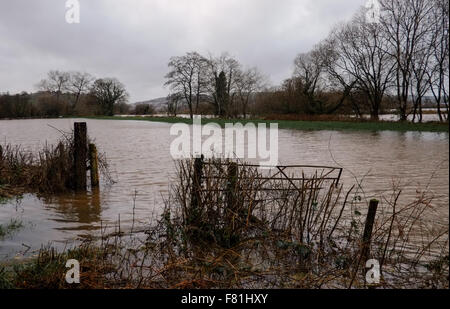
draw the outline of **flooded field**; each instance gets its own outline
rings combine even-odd
[[[0,224],[7,224],[12,219],[22,222],[22,227],[0,240],[0,258],[10,257],[34,250],[50,242],[59,246],[65,246],[68,241],[94,233],[106,225],[113,225],[120,218],[121,226],[125,229],[131,225],[133,214],[137,225],[143,225],[159,214],[170,187],[170,180],[174,175],[175,165],[169,151],[171,142],[175,137],[169,134],[170,124],[142,121],[86,120],[90,137],[94,139],[100,151],[105,153],[110,165],[115,184],[101,187],[100,193],[72,194],[48,197],[26,195],[19,199],[0,204]],[[448,225],[449,209],[449,133],[387,132],[353,132],[279,130],[279,162],[284,165],[295,164],[329,165],[343,167],[342,181],[347,188],[362,180],[363,196],[368,199],[374,197],[383,201],[383,197],[388,197],[394,181],[399,181],[403,186],[402,203],[413,199],[417,189],[429,189],[434,195],[434,214],[429,219],[437,224]],[[47,143],[55,143],[61,135],[57,129],[70,132],[75,119],[52,119],[48,120],[0,120],[0,144],[9,143],[22,146],[29,151],[37,150]]]

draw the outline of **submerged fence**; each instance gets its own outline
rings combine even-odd
[[[329,233],[329,238],[333,233],[342,214],[343,207],[340,211],[333,228],[325,232],[326,223],[330,222],[336,203],[331,201],[335,192],[340,192],[341,188],[340,183],[343,169],[339,167],[312,165],[281,165],[270,168],[259,169],[259,165],[223,160],[198,158],[194,160],[191,172],[191,189],[190,208],[193,213],[198,214],[210,208],[223,209],[216,213],[227,212],[231,213],[231,220],[226,220],[227,224],[235,226],[237,217],[248,214],[247,223],[250,217],[267,218],[267,212],[276,213],[266,221],[276,222],[282,231],[293,223],[285,223],[282,217],[296,217],[301,219],[296,221],[298,225],[300,240],[309,243],[315,236],[320,235],[319,244],[323,243],[323,235]],[[360,257],[356,269],[370,257],[371,238],[378,204],[378,200],[371,200],[362,237]],[[265,210],[258,214],[255,212],[262,203]],[[249,216],[253,213],[257,216]],[[289,230],[294,228],[289,226]]]
[[[229,182],[229,189],[215,189],[221,191],[226,191],[231,189],[239,191],[246,190],[245,188],[233,186],[236,181],[248,178],[248,175],[242,175],[238,171],[247,171],[250,169],[258,169],[258,173],[253,174],[252,179],[259,182],[258,191],[290,191],[295,190],[299,191],[306,188],[310,189],[319,190],[324,187],[313,187],[317,180],[321,180],[321,184],[327,182],[331,185],[338,186],[341,178],[343,169],[339,167],[307,165],[279,165],[274,167],[261,169],[259,165],[229,161],[215,160],[210,160],[206,161],[202,158],[196,158],[194,162],[193,182],[195,191],[213,190],[202,188],[202,181],[212,179],[217,181],[224,180]],[[208,173],[204,173],[205,166],[217,170]]]

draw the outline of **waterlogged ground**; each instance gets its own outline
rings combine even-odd
[[[0,259],[18,257],[28,254],[50,242],[58,247],[64,247],[74,239],[98,233],[101,227],[112,226],[120,219],[122,229],[128,229],[133,221],[133,212],[136,226],[145,225],[160,213],[164,198],[168,195],[170,179],[174,176],[175,165],[170,153],[170,144],[175,137],[169,135],[170,124],[140,121],[86,120],[90,137],[94,139],[100,151],[107,154],[113,178],[118,182],[111,186],[103,186],[99,193],[69,194],[53,197],[38,197],[28,194],[17,200],[0,201],[0,224],[5,227],[15,222],[14,228],[0,238]],[[356,132],[279,130],[279,156],[281,164],[307,164],[340,166],[344,167],[343,180],[346,188],[363,179],[364,197],[368,199],[374,197],[382,200],[389,195],[393,181],[399,181],[403,187],[402,204],[414,199],[417,188],[428,188],[434,195],[433,212],[428,219],[436,225],[448,225],[449,209],[449,133]],[[61,134],[56,129],[70,131],[73,126],[74,119],[54,119],[50,120],[0,120],[0,143],[20,144],[29,151],[37,150],[46,143],[55,143]]]

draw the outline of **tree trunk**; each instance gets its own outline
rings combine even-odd
[[[370,117],[370,119],[374,121],[378,121],[379,119],[379,115],[378,111],[372,111]]]
[[[440,98],[437,102],[437,108],[439,120],[441,122],[443,122],[442,113],[441,114],[440,103]]]
[[[407,121],[407,115],[406,111],[407,107],[405,103],[405,105],[400,101],[399,111],[400,121]]]
[[[420,99],[418,104],[419,112],[419,123],[422,123],[423,121],[423,116],[422,103],[422,99]]]

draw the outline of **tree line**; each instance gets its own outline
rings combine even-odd
[[[55,70],[48,72],[47,77],[39,82],[37,85],[38,92],[34,93],[28,93],[24,92],[12,95],[8,93],[0,94],[0,118],[18,118],[41,117],[76,116],[103,115],[113,116],[116,113],[128,112],[130,108],[127,104],[128,94],[123,84],[115,78],[94,78],[91,74],[82,72],[66,72]]]
[[[448,121],[449,106],[449,19],[449,0],[379,0],[379,15],[375,21],[367,17],[368,10],[362,7],[349,22],[342,23],[332,29],[327,38],[317,44],[308,52],[300,54],[294,59],[294,73],[278,87],[267,87],[262,74],[255,68],[244,70],[240,62],[225,53],[219,57],[205,57],[196,52],[190,52],[183,56],[171,57],[165,84],[170,87],[171,93],[168,98],[168,111],[174,113],[181,102],[186,105],[191,116],[209,107],[209,111],[220,117],[246,116],[249,112],[255,115],[268,114],[302,114],[311,115],[334,114],[353,114],[359,117],[369,113],[372,120],[377,120],[381,112],[394,109],[403,122],[412,114],[412,120],[422,122],[425,98],[433,97],[435,104],[428,104],[435,107],[440,121]]]

